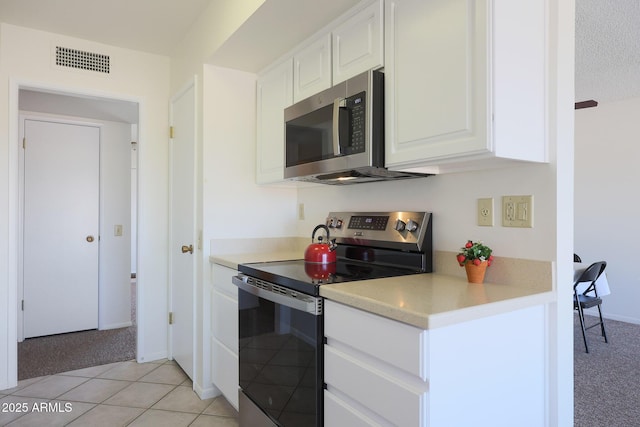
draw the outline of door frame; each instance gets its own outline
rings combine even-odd
[[[25,190],[24,186],[25,172],[25,150],[18,150],[18,196],[19,200],[17,208],[18,210],[18,245],[17,264],[18,262],[17,290],[18,306],[24,294],[24,255],[23,251],[24,245],[24,214]],[[85,121],[74,119],[69,119],[52,115],[29,113],[27,114],[19,114],[19,133],[18,146],[20,141],[23,141],[25,137],[25,121],[29,120],[40,121],[44,121],[68,125],[75,125],[93,127],[98,128],[100,133],[99,140],[99,144],[101,142],[102,124],[94,121]],[[17,327],[18,342],[24,341],[24,311],[19,307]],[[103,223],[102,215],[98,215],[98,232],[102,229]],[[98,295],[100,288],[100,276],[97,276]],[[98,254],[100,251],[100,240],[98,237]],[[99,213],[102,198],[99,195]],[[97,185],[101,186],[101,174]],[[96,320],[99,316],[96,312]],[[98,270],[100,268],[100,264],[98,264]],[[100,259],[98,255],[98,263]]]
[[[19,130],[20,126],[19,91],[23,89],[57,93],[73,96],[84,97],[94,97],[118,101],[135,102],[138,106],[138,135],[143,125],[140,112],[144,110],[144,100],[139,97],[116,94],[94,90],[81,90],[65,86],[45,84],[21,79],[9,78],[8,103],[8,138],[10,142],[8,152],[8,193],[9,207],[7,215],[9,225],[7,246],[8,254],[7,289],[7,299],[6,328],[0,329],[0,340],[6,340],[6,359],[4,353],[0,352],[0,362],[6,362],[7,376],[9,386],[17,384],[18,372],[18,314],[21,303],[18,292],[18,255],[21,248],[18,243],[19,229],[21,222],[19,211]],[[143,290],[143,284],[138,277],[136,289],[136,322],[137,326],[136,347],[136,357],[140,362],[140,350],[144,341],[145,325],[140,321],[141,317]],[[143,263],[137,251],[136,256],[136,264],[139,271]],[[138,137],[138,150],[146,144]],[[136,234],[139,229],[139,216],[136,216]],[[136,204],[139,205],[140,193],[138,189],[136,196]]]
[[[196,353],[197,343],[196,334],[197,330],[196,325],[197,312],[196,308],[197,258],[202,248],[202,243],[197,234],[197,206],[198,202],[197,191],[197,147],[198,129],[197,125],[198,119],[198,102],[197,98],[198,90],[198,83],[197,76],[195,75],[186,84],[171,97],[169,104],[169,122],[172,127],[174,123],[174,116],[173,105],[183,95],[190,90],[194,90],[194,116],[193,118],[194,130],[193,150],[194,154],[192,171],[193,193],[194,191],[193,204],[193,226],[191,240],[194,244],[194,253],[192,257],[192,263],[191,267],[193,280],[191,284],[193,298],[191,303],[192,313],[192,351],[193,383],[196,383],[195,378],[197,378],[198,369]],[[169,284],[168,289],[168,313],[173,313],[173,291],[174,285],[172,279],[173,266],[172,263],[171,251],[174,244],[172,224],[173,216],[172,206],[174,190],[173,185],[172,150],[170,147],[168,164],[169,166],[169,193],[168,220],[169,230],[168,234],[169,246],[169,258],[167,275]],[[170,323],[168,330],[168,358],[174,361],[173,340],[173,328]]]

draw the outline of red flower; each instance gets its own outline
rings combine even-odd
[[[479,259],[474,259],[473,262],[474,265],[479,266],[481,264],[481,260]]]
[[[473,242],[470,240],[465,244],[465,248],[471,248],[473,246]]]

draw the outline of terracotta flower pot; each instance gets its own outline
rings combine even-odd
[[[472,261],[467,261],[465,264],[465,268],[469,284],[470,283],[479,283],[479,284],[483,283],[486,270],[488,265],[487,261],[483,261],[478,265],[474,265]]]

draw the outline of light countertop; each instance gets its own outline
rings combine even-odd
[[[462,272],[452,260],[456,258],[449,253],[435,253],[434,258],[434,268],[438,272],[324,285],[320,287],[320,295],[331,300],[424,329],[430,329],[472,320],[536,305],[549,303],[555,300],[555,293],[551,292],[552,286],[552,262],[502,258],[497,264],[493,276],[486,275],[493,283],[476,284],[468,283]],[[250,253],[218,254],[210,256],[210,262],[238,270],[238,264],[301,259],[301,252],[298,248],[281,250]]]
[[[222,265],[237,270],[239,264],[265,262],[281,261],[296,260],[301,259],[301,252],[292,250],[293,251],[281,251],[265,253],[265,252],[234,254],[227,254],[213,255],[209,257],[211,263]]]
[[[486,283],[482,284],[471,284],[462,278],[432,273],[325,285],[320,288],[320,295],[328,299],[424,329],[430,329],[449,325],[553,301],[554,293],[533,287],[525,287]]]

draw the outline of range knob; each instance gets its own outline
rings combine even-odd
[[[341,228],[343,224],[343,220],[335,217],[330,217],[332,218],[327,218],[326,225],[330,228]]]
[[[406,225],[406,230],[410,231],[408,232],[413,232],[417,230],[419,225],[418,223],[412,220],[409,220]]]
[[[397,219],[395,226],[395,230],[400,231],[404,231],[406,226],[406,223],[400,219]]]

